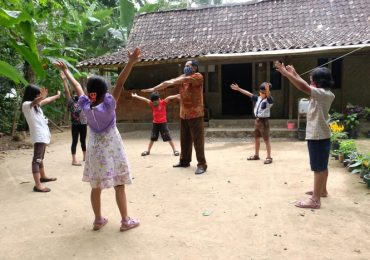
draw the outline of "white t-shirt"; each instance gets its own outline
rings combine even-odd
[[[329,112],[330,108],[335,96],[331,91],[326,89],[320,88],[311,87],[311,99],[309,103],[307,115],[306,140],[316,140],[329,139],[331,135],[329,124]]]
[[[27,101],[22,104],[22,111],[25,117],[28,124],[30,133],[32,140],[33,143],[46,143],[46,144],[50,143],[50,138],[51,136],[50,131],[48,125],[48,120],[44,115],[42,110],[40,106],[37,107],[37,112],[34,107],[31,107],[31,101]]]

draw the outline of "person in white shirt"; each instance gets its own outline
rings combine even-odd
[[[293,66],[290,65],[286,66],[283,63],[275,62],[275,68],[292,83],[293,86],[311,97],[309,104],[307,115],[306,138],[308,146],[311,169],[314,173],[314,189],[305,193],[312,196],[307,199],[297,201],[295,205],[300,208],[309,208],[318,209],[322,206],[320,198],[328,196],[327,188],[328,168],[328,163],[330,152],[330,138],[331,134],[329,126],[329,111],[335,96],[330,90],[334,83],[329,69],[325,67],[321,67],[314,69],[310,74],[310,85],[298,75]]]
[[[273,104],[273,99],[270,93],[271,83],[263,82],[259,88],[259,96],[255,95],[248,91],[239,87],[237,84],[233,84],[230,86],[232,90],[238,91],[243,94],[251,98],[255,104],[254,109],[254,114],[256,118],[255,123],[255,132],[254,130],[255,138],[255,154],[247,158],[247,160],[260,160],[259,154],[260,144],[260,137],[262,137],[266,145],[267,156],[263,164],[271,164],[273,160],[271,156],[270,128],[269,125],[270,109]]]
[[[36,192],[49,192],[50,189],[42,185],[43,182],[56,181],[56,178],[50,178],[46,176],[43,162],[46,146],[46,145],[50,143],[50,131],[48,125],[48,121],[45,117],[41,108],[41,106],[51,103],[60,97],[60,90],[55,96],[47,97],[49,91],[45,88],[39,88],[33,85],[28,85],[25,90],[22,102],[22,111],[28,124],[31,137],[34,148],[34,153],[32,161],[32,171],[35,184],[33,191]]]

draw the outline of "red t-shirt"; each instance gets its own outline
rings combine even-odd
[[[166,104],[167,104],[165,100],[159,99],[160,100],[156,101],[160,103],[156,106],[154,106],[153,102],[150,102],[150,106],[152,107],[153,119],[153,123],[163,123],[167,122],[166,113]]]

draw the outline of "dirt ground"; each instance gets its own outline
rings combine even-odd
[[[89,199],[90,185],[81,181],[83,167],[72,166],[70,155],[70,134],[68,130],[63,133],[54,133],[45,158],[45,165],[48,175],[58,177],[58,181],[47,184],[53,190],[48,194],[32,193],[33,183],[30,167],[32,149],[14,150],[0,153],[0,197],[1,205],[0,224],[0,259],[192,259],[370,259],[370,191],[357,175],[351,175],[336,161],[330,160],[329,189],[330,197],[322,199],[322,210],[305,210],[294,207],[295,200],[306,197],[304,192],[312,187],[313,175],[309,169],[306,142],[274,140],[272,144],[274,162],[270,165],[263,165],[262,161],[247,161],[246,156],[253,154],[253,140],[206,140],[206,155],[209,167],[207,172],[199,177],[194,174],[196,163],[185,169],[175,169],[171,166],[178,161],[178,157],[173,156],[169,145],[161,142],[155,144],[149,157],[139,156],[147,147],[149,133],[134,133],[122,134],[131,165],[134,184],[127,187],[129,214],[141,220],[141,226],[127,232],[119,232],[120,218],[115,202],[113,189],[104,191],[102,197],[103,214],[109,218],[109,224],[100,231],[92,232],[93,215]],[[176,143],[179,148],[178,133],[174,133]],[[363,147],[369,147],[370,141],[365,141]],[[266,152],[262,144],[262,157]],[[77,153],[81,158],[80,148]]]

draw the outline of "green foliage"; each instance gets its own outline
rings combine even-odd
[[[350,139],[351,140],[344,140],[340,142],[339,151],[339,153],[344,155],[344,157],[348,157],[351,153],[356,151],[357,149],[354,140]]]

